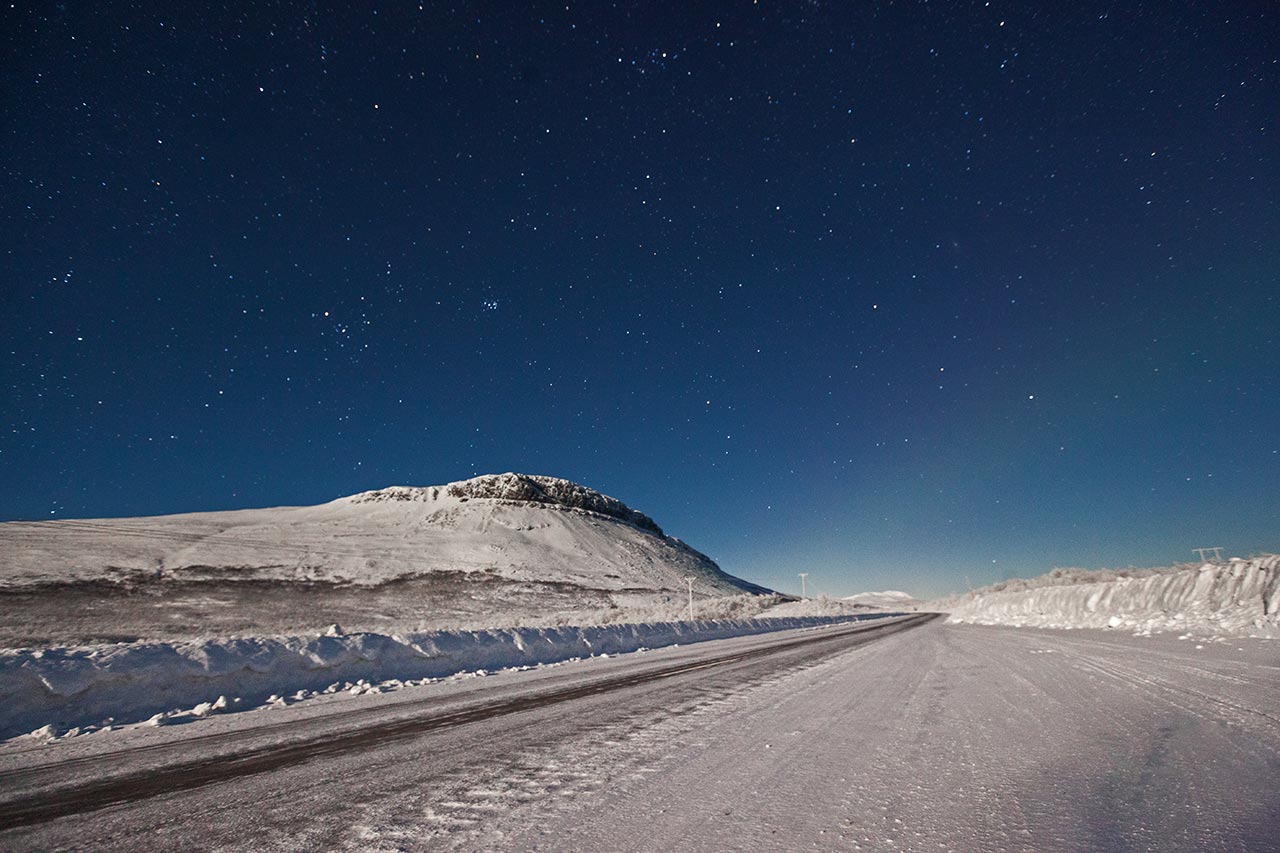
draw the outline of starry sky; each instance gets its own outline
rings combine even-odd
[[[1271,2],[1027,2],[413,3],[16,3],[0,10],[3,123],[0,127],[0,410],[0,518],[9,519],[122,516],[316,502],[388,484],[428,485],[506,469],[567,477],[623,499],[736,574],[786,591],[808,570],[810,589],[839,594],[889,587],[927,595],[1061,566],[1153,565],[1189,559],[1192,546],[1224,546],[1232,555],[1280,549],[1280,13]]]

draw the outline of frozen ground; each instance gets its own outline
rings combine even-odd
[[[0,749],[0,823],[18,823],[23,801],[37,810],[0,836],[4,849],[90,848],[94,849],[601,850],[1273,850],[1280,835],[1280,643],[1254,639],[1200,642],[1093,631],[1067,632],[942,624],[940,620],[886,635],[883,626],[837,627],[707,643],[374,696],[337,696],[280,710],[210,719],[179,728],[105,733],[50,746]]]
[[[927,609],[948,611],[952,622],[1059,628],[1108,628],[1140,633],[1167,632],[1280,638],[1280,555],[1261,556],[1200,565],[1142,569],[1089,571],[1074,569],[1061,569],[1034,579],[1008,581],[948,600],[930,603]]]

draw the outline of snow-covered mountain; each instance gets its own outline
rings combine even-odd
[[[558,612],[653,602],[685,591],[685,577],[693,577],[697,596],[768,591],[722,572],[712,560],[662,531],[649,517],[589,488],[558,478],[506,473],[429,487],[392,487],[341,498],[321,505],[120,519],[0,523],[0,594],[6,601],[0,621],[0,644],[82,641],[306,629],[331,622],[372,629],[420,628],[544,619]]]
[[[909,593],[896,590],[886,590],[878,592],[865,592],[846,597],[842,600],[853,604],[882,609],[899,610],[916,609],[922,602]]]
[[[1271,637],[1280,637],[1280,555],[1268,555],[1219,563],[1146,569],[1090,571],[1064,568],[1030,580],[1015,579],[926,605],[931,610],[949,611],[951,622],[1058,628],[1113,628],[1143,633],[1167,631]]]

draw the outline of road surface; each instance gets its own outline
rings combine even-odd
[[[947,626],[936,621],[848,632],[844,629],[707,643],[483,681],[456,695],[334,704],[330,712],[245,729],[258,712],[237,715],[234,730],[205,732],[198,723],[132,749],[89,752],[67,763],[53,746],[5,766],[0,783],[0,849],[15,849],[686,850],[1273,850],[1280,842],[1280,644],[1255,641],[1208,643],[1109,634]]]

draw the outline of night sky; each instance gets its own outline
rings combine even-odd
[[[1153,565],[1190,559],[1192,546],[1223,546],[1233,555],[1280,548],[1280,13],[1271,2],[1012,2],[556,4],[260,3],[228,6],[18,3],[1,10],[3,125],[0,129],[0,334],[0,518],[110,517],[317,502],[388,484],[428,485],[506,469],[566,477],[625,500],[738,575],[787,590],[808,570],[811,588],[838,594],[891,586],[927,595],[1058,566]]]

